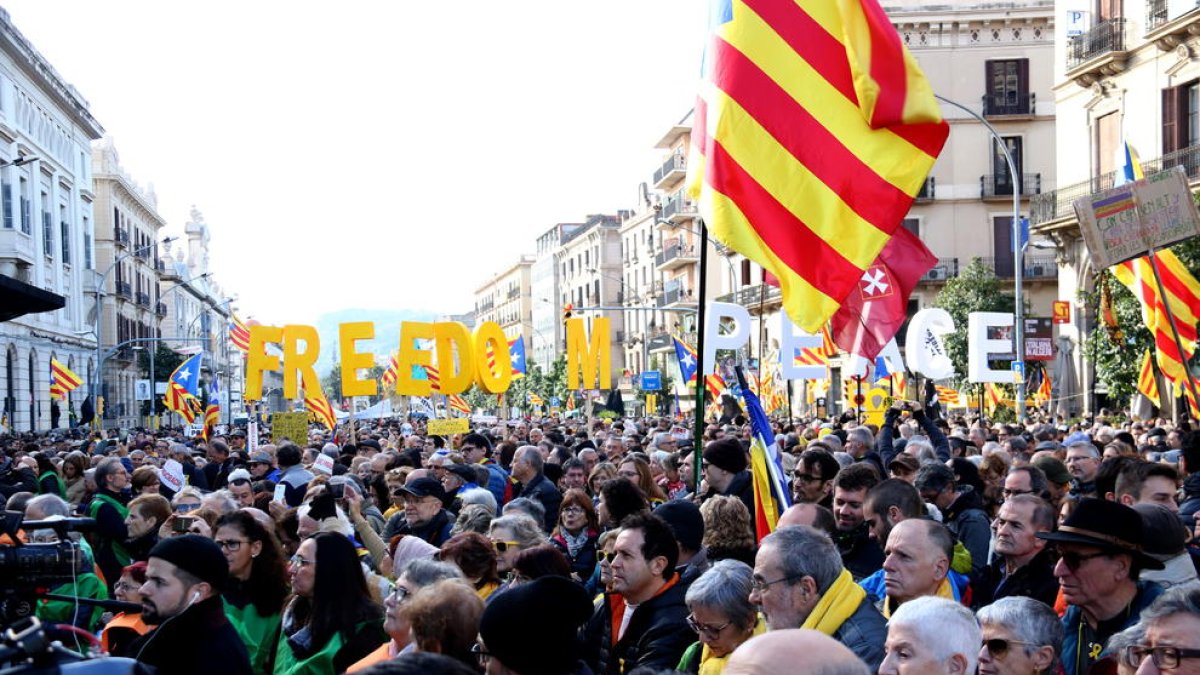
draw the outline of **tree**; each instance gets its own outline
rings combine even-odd
[[[1015,304],[1010,288],[1006,288],[990,269],[978,258],[974,258],[965,268],[961,269],[958,277],[949,280],[935,299],[933,306],[945,309],[952,318],[957,330],[943,337],[945,347],[957,373],[964,378],[967,371],[968,355],[967,335],[968,315],[974,312],[1014,312]]]
[[[1079,306],[1089,308],[1097,316],[1100,327],[1106,327],[1101,312],[1101,288],[1107,286],[1110,291],[1116,327],[1092,331],[1084,343],[1082,350],[1084,357],[1095,366],[1097,379],[1105,385],[1110,401],[1128,401],[1136,391],[1142,354],[1154,345],[1153,336],[1144,323],[1140,304],[1134,295],[1112,275],[1108,269],[1097,276],[1095,290],[1079,292]],[[1195,277],[1200,271],[1200,240],[1194,239],[1170,248]],[[1169,398],[1171,392],[1160,390],[1163,399]],[[1196,359],[1192,359],[1192,370],[1196,373]]]

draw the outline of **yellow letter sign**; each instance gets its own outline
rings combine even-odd
[[[370,322],[348,322],[339,325],[342,397],[369,396],[377,393],[377,383],[373,378],[361,379],[356,375],[358,370],[369,370],[374,364],[374,355],[368,352],[360,353],[355,350],[355,343],[359,340],[373,339],[375,335],[374,324]]]
[[[567,388],[573,391],[580,388],[579,380],[580,368],[582,368],[584,388],[611,389],[611,340],[609,332],[610,323],[608,317],[594,317],[589,344],[586,328],[583,318],[574,318],[566,320],[567,376]],[[599,363],[599,383],[594,385],[597,380],[597,359]]]
[[[282,341],[283,330],[279,327],[262,325],[251,325],[250,330],[250,338],[245,373],[245,389],[244,396],[246,400],[254,401],[262,399],[262,380],[264,371],[277,371],[282,367],[279,358],[266,352],[266,343],[278,343]]]

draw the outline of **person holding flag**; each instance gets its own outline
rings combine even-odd
[[[750,512],[754,519],[757,543],[775,530],[781,515],[790,505],[790,492],[772,430],[758,397],[747,384],[743,370],[738,366],[736,372],[752,431],[750,453],[750,462],[752,483],[753,507]]]
[[[200,407],[199,402],[199,386],[203,351],[187,359],[175,369],[169,379],[167,391],[163,400],[166,408],[178,413],[190,424],[194,422]]]

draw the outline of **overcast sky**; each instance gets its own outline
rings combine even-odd
[[[143,184],[153,182],[168,229],[180,233],[194,203],[212,228],[212,269],[225,290],[238,294],[241,314],[269,323],[311,323],[323,312],[356,307],[462,312],[472,308],[474,288],[523,252],[533,253],[535,237],[555,224],[635,206],[638,183],[649,180],[662,155],[652,145],[693,107],[706,13],[704,0],[649,0],[398,2],[345,0],[337,3],[211,0],[207,2],[0,0],[21,32],[90,103],[92,112],[113,138],[126,171]]]

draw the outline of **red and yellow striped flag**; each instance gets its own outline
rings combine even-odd
[[[69,392],[79,387],[82,383],[82,379],[65,365],[52,357],[50,364],[50,392],[51,398],[65,400]]]
[[[989,382],[984,385],[985,394],[984,401],[988,414],[992,415],[1004,399],[1004,392],[1001,391],[1000,386],[994,383]]]
[[[249,351],[250,335],[248,326],[234,313],[229,326],[229,336],[231,341],[235,347],[244,353]]]
[[[331,405],[322,392],[319,390],[310,394],[306,391],[304,401],[306,409],[310,412],[317,422],[332,430],[336,427],[336,416]]]
[[[447,403],[450,409],[455,410],[464,414],[469,415],[471,414],[471,409],[469,405],[460,395],[452,394],[447,397]]]
[[[1142,308],[1143,320],[1153,336],[1157,353],[1157,365],[1167,379],[1174,384],[1184,384],[1188,375],[1184,365],[1193,355],[1197,339],[1197,323],[1200,312],[1200,284],[1173,252],[1164,249],[1156,254],[1160,274],[1166,293],[1165,299],[1159,294],[1149,255],[1121,263],[1110,268],[1114,276],[1134,294]],[[1185,352],[1181,355],[1175,343],[1166,309],[1169,304]]]
[[[949,133],[931,88],[876,0],[834,0],[802,3],[786,0],[714,0],[713,33],[704,57],[704,73],[693,124],[687,188],[717,238],[779,278],[784,308],[799,327],[814,333],[828,321],[880,255],[919,192]]]
[[[705,377],[705,385],[709,395],[713,399],[719,401],[721,393],[727,388],[726,384],[722,377],[718,374],[713,374]]]
[[[389,358],[388,366],[385,370],[381,377],[382,384],[385,390],[394,388],[396,382],[398,378],[399,365],[397,353],[393,353]]]
[[[945,405],[957,405],[959,401],[960,397],[959,391],[953,388],[937,385],[935,388],[937,394],[937,398],[939,402]]]
[[[430,384],[432,392],[436,392],[440,391],[440,374],[437,368],[433,366],[424,366],[426,376]]]
[[[1152,362],[1151,353],[1148,348],[1144,353],[1139,373],[1137,385],[1137,391],[1148,399],[1157,407],[1162,407],[1158,385]]]

